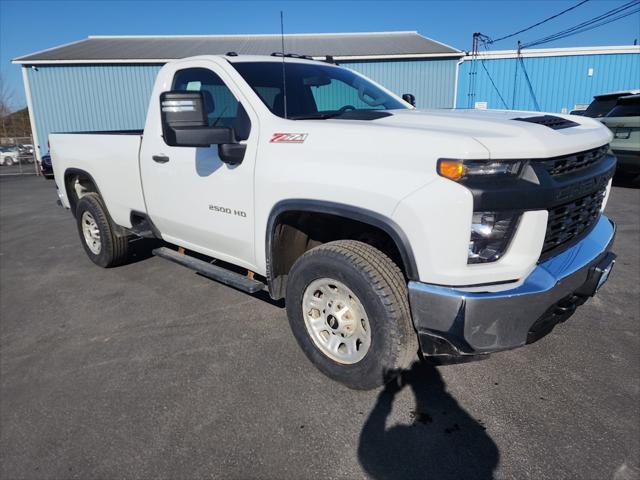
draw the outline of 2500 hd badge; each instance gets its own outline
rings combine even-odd
[[[246,212],[229,208],[216,205],[211,205],[210,203],[209,208],[209,210],[220,213],[222,213],[239,216],[240,217],[246,218],[247,216]]]

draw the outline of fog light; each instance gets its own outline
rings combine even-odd
[[[468,264],[492,262],[498,260],[504,253],[514,232],[519,218],[519,214],[515,212],[474,212],[471,225],[471,232],[468,250]]]

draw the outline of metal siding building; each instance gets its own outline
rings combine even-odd
[[[622,47],[595,47],[591,48],[526,50],[522,51],[522,62],[531,82],[531,86],[541,111],[567,113],[579,105],[589,104],[594,95],[640,87],[640,46]],[[518,60],[516,51],[482,53],[477,58],[475,68],[471,57],[466,57],[459,70],[456,108],[474,108],[476,102],[486,102],[488,109],[503,109],[536,110],[522,67]],[[475,87],[473,92],[469,92],[470,73],[475,70]]]
[[[26,69],[33,107],[35,128],[39,139],[46,139],[52,132],[143,129],[150,95],[160,65],[70,65],[38,67]]]
[[[150,96],[157,72],[163,64],[172,59],[204,54],[223,54],[232,51],[242,54],[269,54],[280,49],[280,35],[244,35],[235,36],[161,37],[94,37],[18,58],[13,62],[21,65],[38,158],[48,151],[47,139],[50,132],[138,129],[143,129]],[[285,35],[286,50],[324,60],[330,54],[337,63],[366,75],[397,93],[414,93],[419,108],[450,108],[454,107],[456,67],[464,52],[412,32],[375,32],[367,33]]]
[[[416,107],[421,108],[450,108],[454,106],[456,74],[458,59],[443,59],[422,60],[388,61],[382,61],[340,62],[340,65],[354,70],[367,76],[397,94],[410,93],[414,94],[416,98]]]
[[[14,63],[21,65],[37,157],[48,152],[47,139],[50,132],[132,129],[143,129],[148,102],[157,71],[166,62],[176,58],[205,54],[223,54],[232,51],[242,54],[267,54],[280,49],[280,35],[244,35],[234,36],[93,37],[15,59]],[[375,32],[367,33],[285,35],[286,50],[324,60],[329,55],[339,64],[364,74],[398,94],[414,93],[418,108],[468,108],[485,101],[487,108],[508,108],[534,110],[535,106],[521,67],[516,77],[517,55],[515,51],[483,52],[475,62],[475,88],[469,98],[469,80],[474,62],[461,51],[413,32]],[[595,94],[640,87],[640,46],[523,50],[522,59],[541,110],[553,112],[570,111],[576,104],[587,104]]]

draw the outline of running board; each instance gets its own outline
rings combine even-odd
[[[152,250],[153,255],[166,259],[186,267],[219,282],[249,293],[256,293],[264,288],[265,284],[257,280],[253,279],[187,255],[179,253],[167,247],[163,247]]]

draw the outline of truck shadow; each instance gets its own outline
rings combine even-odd
[[[499,450],[480,422],[472,418],[445,389],[445,385],[439,372],[432,364],[425,362],[415,362],[409,370],[403,372],[398,380],[387,385],[379,395],[376,403],[361,431],[358,450],[359,461],[367,473],[374,479],[466,479],[491,479],[499,460]],[[415,408],[409,413],[412,423],[387,428],[386,424],[396,395],[408,385],[415,397]]]

